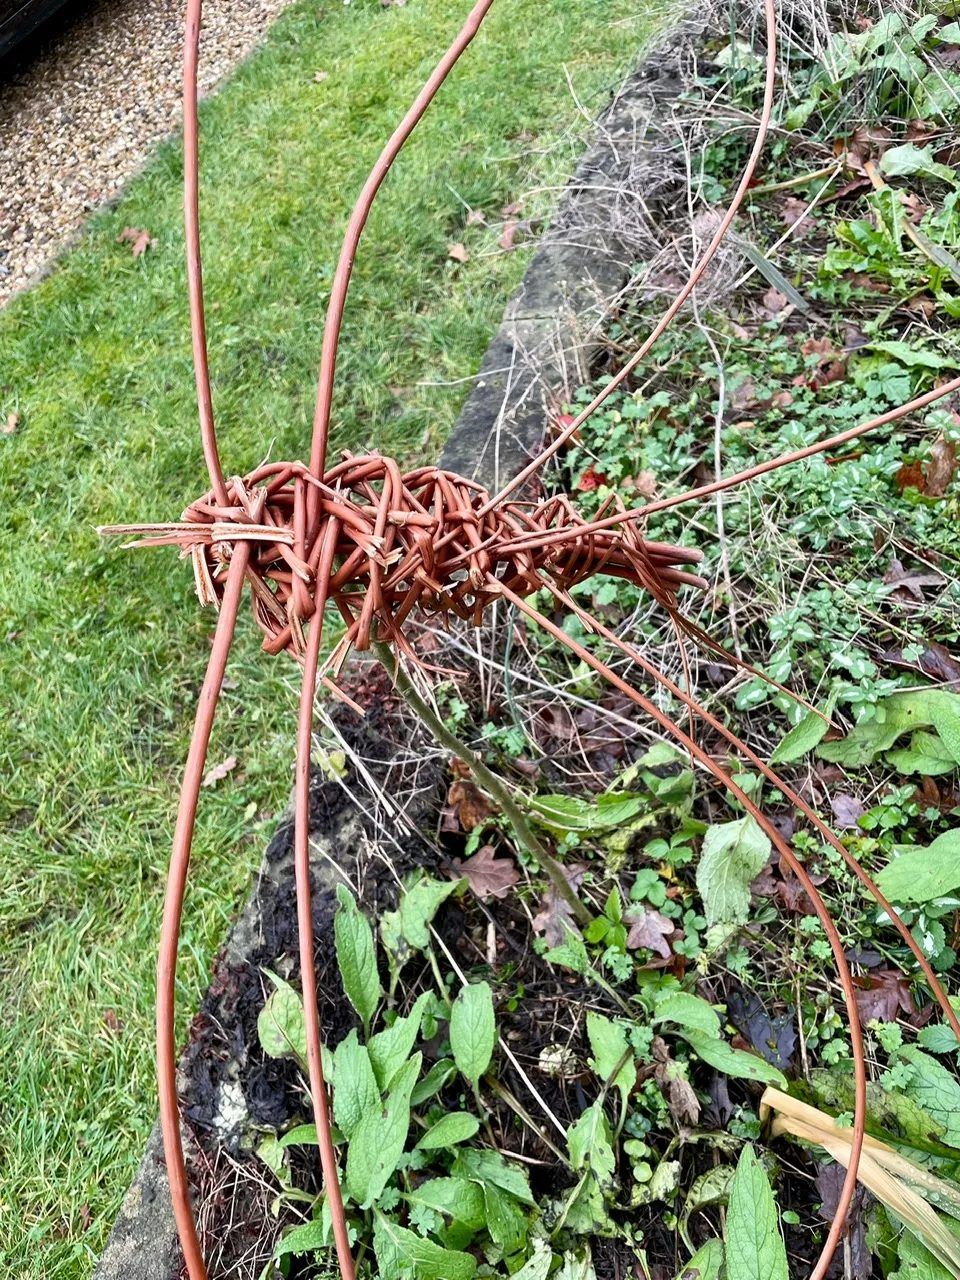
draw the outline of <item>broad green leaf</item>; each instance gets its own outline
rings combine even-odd
[[[551,1249],[545,1245],[541,1245],[523,1267],[513,1275],[512,1280],[546,1280],[552,1264],[554,1255]]]
[[[712,1239],[702,1246],[681,1270],[675,1280],[719,1280],[723,1263],[724,1253],[723,1243],[718,1239]]]
[[[627,1025],[589,1010],[586,1016],[587,1033],[593,1056],[590,1066],[605,1085],[617,1070],[616,1079],[611,1082],[620,1092],[625,1103],[636,1081],[637,1072],[629,1046]],[[624,1055],[628,1055],[627,1060],[617,1072]]]
[[[821,742],[829,728],[829,710],[822,715],[810,710],[783,738],[770,757],[770,764],[788,763],[798,760],[808,753]]]
[[[870,349],[880,351],[891,356],[911,368],[924,368],[938,371],[956,367],[958,361],[944,354],[932,350],[916,343],[894,340],[879,340],[868,344]],[[908,148],[893,148],[885,154],[889,155]]]
[[[939,178],[952,186],[957,185],[957,174],[950,166],[937,162],[934,158],[932,145],[921,147],[913,143],[905,143],[890,148],[884,152],[880,159],[879,165],[880,171],[889,176],[914,176]]]
[[[496,1032],[492,993],[488,983],[467,984],[460,990],[452,1006],[450,1021],[450,1040],[453,1057],[460,1072],[475,1088],[489,1065],[496,1040]]]
[[[498,1152],[488,1149],[479,1150],[464,1148],[458,1152],[452,1171],[455,1176],[461,1176],[483,1185],[492,1183],[523,1203],[535,1209],[536,1203],[530,1190],[526,1172],[520,1166],[508,1163]]]
[[[960,704],[960,698],[944,690],[934,689],[922,689],[892,695],[881,702],[878,709],[882,718],[874,718],[857,725],[845,738],[820,744],[816,752],[822,759],[852,767],[858,767],[870,763],[877,755],[890,749],[899,738],[908,732],[933,726],[935,716],[948,717]]]
[[[641,793],[619,792],[602,795],[593,803],[575,797],[562,795],[528,796],[526,802],[536,820],[551,831],[561,834],[571,833],[594,834],[612,830],[634,819],[649,803],[649,798]]]
[[[272,1134],[266,1137],[256,1148],[256,1155],[269,1168],[276,1178],[285,1189],[289,1189],[291,1182],[290,1174],[285,1155],[285,1145]]]
[[[757,1055],[734,1048],[722,1039],[696,1031],[687,1029],[681,1032],[683,1037],[697,1056],[716,1070],[735,1078],[742,1078],[773,1085],[783,1089],[787,1088],[787,1082],[782,1072]]]
[[[918,1031],[917,1040],[919,1047],[933,1053],[941,1054],[953,1052],[960,1048],[960,1043],[951,1027],[942,1024],[929,1024]]]
[[[279,1140],[279,1145],[284,1149],[293,1145],[307,1145],[314,1146],[318,1145],[318,1138],[316,1125],[311,1123],[298,1125],[284,1133]]]
[[[960,826],[939,836],[926,847],[909,847],[901,853],[878,874],[877,883],[884,895],[898,902],[928,902],[951,893],[960,887]]]
[[[275,1247],[273,1258],[279,1259],[285,1256],[307,1253],[323,1248],[329,1243],[328,1232],[320,1218],[316,1218],[294,1228],[282,1237]]]
[[[960,763],[960,698],[955,695],[948,695],[935,704],[932,711],[933,724],[942,743],[955,762]]]
[[[333,1110],[337,1125],[348,1139],[353,1135],[363,1115],[380,1103],[380,1096],[367,1048],[359,1043],[355,1028],[343,1039],[334,1052]]]
[[[740,819],[709,827],[704,837],[696,878],[708,923],[744,924],[748,918],[750,902],[750,884],[762,871],[770,856],[771,843],[754,818],[748,815]]]
[[[744,1147],[731,1186],[727,1213],[726,1252],[727,1280],[789,1280],[786,1251],[780,1232],[776,1203],[766,1173],[758,1161],[750,1144]]]
[[[476,1260],[469,1254],[447,1249],[397,1224],[378,1212],[374,1223],[374,1251],[377,1261],[380,1280],[410,1280],[411,1274],[418,1280],[472,1280],[476,1269]]]
[[[346,1185],[351,1197],[362,1208],[369,1208],[380,1195],[395,1171],[403,1153],[410,1122],[410,1097],[421,1066],[422,1056],[418,1051],[397,1074],[393,1086],[384,1103],[378,1103],[364,1113],[348,1145],[346,1167]]]
[[[459,881],[438,881],[426,876],[416,881],[402,896],[399,909],[401,932],[406,941],[415,948],[424,949],[429,945],[430,939],[428,927],[440,906],[458,887]]]
[[[474,1182],[462,1177],[431,1178],[405,1195],[405,1199],[411,1203],[420,1204],[444,1214],[474,1230],[484,1225],[484,1203],[482,1189]]]
[[[441,1059],[432,1065],[430,1069],[422,1080],[418,1082],[413,1092],[411,1100],[413,1106],[418,1106],[431,1098],[446,1085],[456,1072],[455,1063],[450,1059]]]
[[[528,1213],[514,1198],[491,1182],[482,1187],[486,1227],[494,1243],[508,1256],[515,1253],[526,1242],[528,1231]]]
[[[270,971],[266,971],[275,988],[268,998],[258,1017],[258,1037],[263,1051],[271,1058],[295,1057],[302,1066],[306,1063],[307,1057],[304,1011],[301,996],[286,982]]]
[[[942,1141],[953,1147],[960,1147],[960,1084],[953,1072],[936,1059],[914,1046],[906,1046],[898,1050],[897,1057],[909,1063],[913,1069],[911,1079],[901,1088],[904,1093],[938,1124]]]
[[[917,1238],[908,1230],[904,1230],[900,1238],[898,1249],[898,1269],[890,1276],[889,1280],[955,1280],[954,1274],[941,1264]]]
[[[916,774],[932,776],[954,771],[957,767],[957,763],[939,734],[919,730],[913,734],[907,747],[888,751],[885,756],[886,760],[902,773],[907,775]]]
[[[337,889],[339,905],[334,922],[334,930],[337,960],[345,993],[368,1031],[381,996],[373,931],[367,918],[359,909],[353,895],[342,883]]]
[[[598,1280],[591,1256],[589,1246],[585,1246],[581,1252],[567,1251],[563,1254],[562,1263],[559,1271],[555,1272],[551,1280]]]
[[[431,993],[425,991],[416,1001],[409,1015],[397,1018],[393,1025],[372,1037],[367,1046],[377,1083],[381,1090],[385,1089],[408,1059],[420,1030],[424,1010],[431,997]]]
[[[476,1117],[464,1112],[455,1112],[446,1115],[424,1133],[416,1145],[421,1150],[428,1150],[449,1147],[468,1140],[478,1132],[481,1123]]]
[[[677,991],[667,993],[657,1000],[651,1019],[652,1023],[670,1022],[687,1029],[701,1032],[708,1036],[719,1037],[721,1028],[720,1020],[717,1014],[707,1001],[691,993]]]
[[[602,1182],[609,1182],[614,1172],[616,1160],[612,1145],[611,1130],[600,1102],[596,1101],[584,1111],[575,1123],[568,1128],[567,1141],[571,1164],[575,1171],[590,1167]]]

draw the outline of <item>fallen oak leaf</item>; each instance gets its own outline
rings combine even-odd
[[[214,766],[208,771],[203,780],[203,787],[210,787],[214,786],[225,778],[231,772],[236,768],[238,762],[236,757],[230,756]]]
[[[492,897],[502,899],[506,897],[510,889],[520,881],[520,876],[513,862],[507,858],[496,858],[493,846],[484,844],[471,858],[464,861],[455,858],[453,865],[461,876],[466,878],[474,895],[482,901]]]
[[[854,978],[856,1004],[864,1024],[874,1019],[885,1022],[896,1021],[901,1012],[911,1017],[917,1013],[910,991],[908,979],[900,970],[884,969]]]
[[[644,948],[666,959],[670,958],[672,951],[666,938],[674,932],[674,922],[655,909],[649,908],[640,908],[624,914],[624,919],[630,926],[626,944],[627,948],[634,950]]]
[[[137,259],[144,254],[149,247],[156,243],[149,230],[126,226],[117,237],[117,243],[130,243],[132,256]]]
[[[441,830],[449,832],[471,831],[485,823],[495,810],[493,805],[475,783],[466,778],[457,778],[450,786],[441,818]]]
[[[462,264],[467,263],[470,259],[470,254],[463,242],[448,243],[447,252],[448,258]]]

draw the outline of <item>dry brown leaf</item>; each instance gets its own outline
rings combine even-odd
[[[519,225],[516,219],[508,219],[504,224],[503,229],[498,242],[501,248],[505,251],[511,251],[514,247],[514,240]]]
[[[550,886],[545,893],[540,910],[532,921],[532,927],[535,933],[542,935],[550,948],[566,943],[568,932],[576,929],[569,906]],[[563,868],[565,878],[574,890],[579,888],[587,869],[584,864],[572,864]]]
[[[910,991],[909,982],[904,973],[894,969],[884,969],[854,979],[856,987],[856,1002],[861,1019],[866,1023],[873,1019],[886,1022],[895,1021],[901,1013],[910,1016],[917,1013]]]
[[[955,445],[940,435],[932,447],[930,459],[924,467],[924,476],[925,480],[924,491],[928,496],[942,497],[950,484],[957,466],[957,450]]]
[[[447,257],[462,264],[467,263],[470,259],[470,254],[465,245],[461,242],[448,244],[447,251]]]
[[[214,786],[225,778],[231,772],[236,768],[238,762],[236,757],[232,756],[225,759],[211,768],[204,777],[202,786],[206,787],[210,787]]]
[[[459,874],[467,879],[473,893],[482,901],[492,897],[502,899],[506,897],[510,889],[520,881],[520,876],[513,862],[508,858],[496,858],[493,846],[485,845],[480,848],[475,855],[465,861],[456,858],[453,863]]]
[[[664,958],[669,958],[672,953],[666,938],[674,932],[674,923],[661,913],[651,908],[642,907],[625,914],[624,919],[630,926],[626,946],[631,949],[645,948]]]
[[[770,287],[763,296],[763,310],[771,317],[775,317],[781,314],[789,304],[789,300],[786,295],[772,287]]]
[[[655,1062],[654,1077],[666,1099],[671,1114],[679,1124],[696,1124],[700,1114],[700,1103],[693,1088],[683,1074],[683,1069],[672,1058],[665,1042],[659,1037],[654,1037],[651,1047],[652,1055]]]
[[[124,228],[117,238],[117,243],[130,243],[132,256],[139,259],[155,242],[148,230],[129,226]]]
[[[330,72],[323,70],[319,70],[314,73],[313,79],[315,83],[322,83],[328,79]]]
[[[494,811],[494,806],[479,788],[470,779],[458,778],[451,784],[441,819],[441,829],[450,832],[471,831],[485,823]]]
[[[0,424],[0,434],[5,435],[14,435],[21,421],[19,413],[12,411],[7,416],[5,423]]]
[[[466,221],[466,226],[481,225],[485,224],[485,216],[482,210],[478,209],[470,209]]]

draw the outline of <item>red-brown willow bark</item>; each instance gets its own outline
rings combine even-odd
[[[179,522],[128,527],[144,545],[178,545],[191,555],[199,600],[220,610],[183,779],[164,908],[157,978],[157,1049],[161,1123],[176,1222],[190,1280],[205,1280],[206,1273],[189,1196],[177,1098],[174,994],[178,944],[199,792],[220,690],[245,584],[268,652],[286,650],[304,664],[298,719],[295,806],[295,867],[310,1090],[340,1273],[344,1280],[355,1277],[323,1075],[311,921],[308,804],[313,708],[318,680],[349,703],[334,681],[351,651],[381,644],[416,664],[404,625],[418,616],[452,615],[480,626],[489,603],[504,598],[623,693],[666,731],[754,817],[804,887],[831,943],[846,1008],[854,1060],[855,1100],[850,1162],[826,1242],[811,1277],[822,1280],[843,1230],[854,1191],[866,1117],[865,1055],[852,977],[835,924],[805,868],[765,815],[692,735],[693,720],[705,721],[782,792],[836,850],[889,916],[917,960],[932,993],[959,1038],[960,1022],[910,931],[853,856],[797,793],[729,729],[645,658],[576,604],[567,589],[598,573],[623,578],[648,591],[684,634],[713,645],[679,610],[679,590],[706,585],[692,570],[701,553],[641,537],[639,524],[667,507],[694,501],[844,443],[960,389],[960,378],[841,434],[675,497],[586,521],[564,496],[534,504],[511,500],[639,364],[692,293],[725,236],[753,180],[771,120],[776,84],[776,0],[764,0],[766,41],[764,98],[752,152],[715,235],[649,336],[619,372],[556,438],[494,497],[470,480],[428,465],[403,474],[395,461],[372,452],[328,464],[329,435],[340,333],[355,255],[373,201],[394,160],[460,56],[474,37],[494,0],[479,0],[376,161],[348,221],[326,317],[309,463],[266,463],[244,478],[224,476],[217,442],[205,331],[199,213],[197,84],[201,0],[187,0],[184,56],[185,219],[191,324],[202,445],[211,491],[188,506]],[[528,596],[542,587],[689,709],[692,731],[686,732],[651,701],[529,603]],[[329,603],[338,611],[345,628],[332,656],[321,670],[324,612]]]

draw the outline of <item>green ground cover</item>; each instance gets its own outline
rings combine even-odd
[[[0,422],[18,414],[17,430],[0,441],[0,681],[7,710],[0,725],[0,1147],[3,1151],[0,1265],[5,1274],[58,1280],[89,1275],[153,1118],[152,991],[156,932],[175,790],[212,625],[193,599],[189,568],[163,553],[121,554],[93,532],[97,523],[174,517],[204,486],[196,430],[182,261],[179,144],[165,145],[115,208],[98,215],[50,277],[0,313]],[[403,458],[434,454],[445,436],[529,250],[498,246],[503,208],[521,198],[523,218],[545,211],[574,162],[585,122],[567,84],[591,110],[633,57],[650,21],[635,0],[574,0],[548,7],[518,0],[496,10],[387,184],[361,251],[345,333],[334,433],[337,446],[374,444]],[[202,110],[203,213],[215,393],[227,469],[243,473],[264,456],[299,456],[305,451],[326,292],[347,210],[377,149],[455,28],[457,17],[442,0],[412,0],[403,8],[362,0],[347,7],[296,3],[265,45]],[[236,756],[237,768],[204,798],[183,952],[181,1008],[194,1006],[212,955],[289,789],[295,702],[289,665],[259,660],[253,628],[244,628],[213,747],[213,761]],[[147,229],[155,242],[139,259],[117,238],[126,226]],[[465,264],[447,256],[450,242],[467,246]],[[470,209],[482,210],[490,225],[466,224]]]

